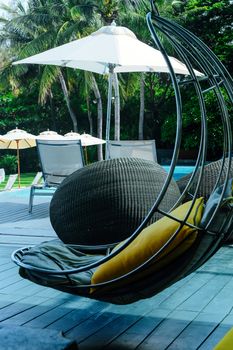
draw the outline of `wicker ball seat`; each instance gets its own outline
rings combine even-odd
[[[197,192],[197,196],[202,196],[206,198],[204,199],[208,199],[213,190],[214,189],[220,173],[222,165],[222,159],[212,162],[208,164],[204,167],[203,178]],[[181,192],[183,192],[183,191],[187,185],[189,180],[190,180],[192,173],[183,177],[177,181],[178,186]],[[224,163],[224,164],[222,172],[220,176],[219,183],[218,185],[222,185],[224,182],[226,177],[227,167],[228,169],[227,159]],[[200,173],[199,169],[196,174],[195,178],[189,190],[189,192],[193,193],[197,186],[198,178]],[[231,162],[230,172],[229,177],[232,178],[233,176],[233,162]]]
[[[129,237],[142,221],[150,209],[156,197],[159,193],[163,185],[167,174],[160,165],[150,161],[136,158],[118,158],[95,163],[78,170],[64,180],[53,196],[50,207],[50,217],[52,225],[57,234],[62,241],[66,243],[89,245],[97,245],[114,243]],[[164,197],[160,207],[163,210],[169,210],[178,199],[180,192],[176,183],[172,181],[169,189]],[[153,222],[160,217],[160,213],[155,213],[152,219]]]

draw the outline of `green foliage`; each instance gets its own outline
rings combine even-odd
[[[13,155],[7,154],[1,157],[0,158],[0,168],[4,168],[6,173],[7,174],[11,174],[16,173],[17,169],[17,157]]]
[[[11,62],[17,59],[32,55],[50,48],[87,35],[94,31],[102,25],[111,23],[114,18],[119,25],[123,25],[134,31],[138,38],[153,45],[145,20],[145,14],[151,8],[148,0],[103,0],[99,1],[91,0],[54,0],[44,0],[36,1],[28,0],[28,8],[24,8],[20,2],[13,8],[6,7],[10,20],[3,20],[0,35],[1,46],[0,81],[0,135],[17,126],[30,132],[36,134],[48,128],[63,134],[73,129],[72,124],[59,80],[60,72],[64,76],[72,109],[77,118],[79,132],[89,131],[89,125],[87,117],[89,111],[92,118],[95,136],[97,129],[97,106],[93,88],[93,81],[91,73],[82,71],[52,66],[42,66],[26,65],[12,66]],[[166,17],[171,17],[203,40],[219,57],[233,74],[232,28],[233,6],[230,0],[157,0],[159,12]],[[156,138],[157,147],[172,147],[174,141],[176,126],[176,113],[174,95],[170,82],[166,74],[145,74],[145,115],[144,130],[145,138]],[[140,74],[130,74],[119,75],[121,100],[121,139],[136,139],[138,134],[138,120],[140,100]],[[182,138],[182,147],[186,149],[195,149],[200,141],[200,115],[194,91],[188,89],[182,92],[184,132]],[[208,110],[208,123],[209,133],[214,136],[210,143],[213,151],[217,154],[222,144],[222,132],[218,115],[218,107],[213,102],[213,95],[210,93],[205,96]],[[25,170],[38,168],[38,160],[36,154],[33,150],[22,152],[22,166]],[[107,80],[106,76],[95,76],[101,95],[104,111],[106,116]],[[96,150],[93,148],[89,150],[91,161],[95,156]],[[170,46],[166,38],[161,38],[165,47],[170,50]],[[105,127],[105,120],[103,120],[103,130]]]
[[[175,18],[180,20],[181,24],[203,40],[216,54],[232,74],[233,72],[233,55],[232,32],[233,5],[232,1],[226,0],[189,0],[186,4],[184,12],[180,14],[180,18]]]

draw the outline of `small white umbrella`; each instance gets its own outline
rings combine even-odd
[[[86,147],[87,146],[97,145],[106,143],[106,141],[102,139],[94,137],[93,136],[89,134],[84,133],[80,135],[80,137],[82,145]]]
[[[3,135],[0,135],[0,145],[1,143],[4,144],[5,142],[5,140]]]
[[[81,143],[85,150],[85,153],[86,163],[88,163],[87,151],[86,147],[89,146],[97,145],[106,143],[106,141],[102,139],[94,137],[92,135],[84,133],[80,135],[79,133],[74,132],[70,132],[66,134],[63,136],[67,139],[76,140],[81,140]]]
[[[64,136],[61,135],[54,131],[50,130],[48,130],[41,132],[37,137],[36,135],[36,139],[41,140],[64,140]]]
[[[64,137],[68,139],[75,140],[80,140],[81,135],[79,133],[71,131],[71,132],[65,134]]]
[[[17,150],[17,154],[18,174],[18,186],[20,189],[20,160],[19,149],[24,149],[37,146],[36,145],[36,140],[35,142],[36,137],[35,135],[28,133],[25,131],[17,128],[10,131],[6,134],[1,137],[1,140],[5,142],[1,143],[3,142],[0,143],[0,148],[3,149],[15,149]]]
[[[93,136],[89,134],[84,133],[80,135],[80,138],[82,146],[84,146],[85,151],[86,161],[88,164],[87,149],[86,147],[89,146],[97,145],[106,143],[106,141],[102,139],[94,137]]]
[[[113,24],[110,26],[105,26],[88,36],[46,51],[19,61],[12,64],[40,64],[55,65],[81,69],[102,74],[109,74],[108,100],[106,124],[106,140],[109,140],[111,109],[112,85],[113,74],[121,72],[169,72],[167,64],[161,52],[138,40],[134,33],[126,27],[117,26]],[[173,57],[169,57],[172,66],[176,74],[188,75],[189,71],[185,64]],[[202,76],[202,73],[195,71],[196,76]]]
[[[97,145],[106,143],[106,141],[102,139],[94,137],[92,135],[85,133],[81,134],[74,132],[71,131],[71,132],[65,134],[64,136],[66,139],[81,140],[81,144],[86,147],[87,146]]]

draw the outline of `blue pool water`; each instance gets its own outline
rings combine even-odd
[[[176,166],[174,172],[173,177],[176,181],[177,180],[182,177],[190,173],[194,170],[195,167],[193,166]],[[163,165],[163,167],[168,173],[170,166],[167,166]]]
[[[17,194],[17,197],[24,197],[29,196],[29,188],[24,188],[19,191],[16,189],[15,189],[11,191],[1,192],[1,199],[3,199],[6,195],[6,198],[13,197],[15,197]],[[177,180],[185,175],[190,173],[194,170],[194,166],[176,166],[175,169],[173,176],[174,179]],[[163,167],[168,173],[170,166],[163,165]]]

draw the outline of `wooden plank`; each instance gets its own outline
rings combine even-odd
[[[50,240],[55,238],[50,236],[40,238],[31,236],[26,238],[22,236],[23,237],[18,236],[14,236],[10,237],[2,235],[0,237],[0,244],[8,242],[8,244],[13,244],[11,243],[18,244],[20,247],[25,246],[39,244],[50,239]]]
[[[190,311],[174,311],[169,314],[167,318],[156,327],[154,331],[139,345],[138,349],[143,350],[150,350],[154,349],[159,350],[167,349],[168,346],[176,339],[177,335],[181,333],[194,318],[196,317],[197,313]],[[187,346],[186,350],[189,348]]]
[[[118,314],[110,312],[109,309],[107,312],[104,308],[103,311],[100,312],[92,316],[66,333],[65,333],[69,338],[77,340],[78,344],[83,341],[90,336],[95,333],[106,325],[109,324],[110,326],[114,319],[118,318],[119,316]]]
[[[233,315],[231,314],[230,314],[226,316],[218,326],[214,330],[209,336],[202,344],[200,347],[200,350],[212,350],[213,348],[223,337],[233,326]]]
[[[59,297],[65,293],[58,290],[52,288],[41,286],[37,286],[41,288],[40,289],[39,288],[37,293],[36,291],[36,295],[44,298],[54,298]]]
[[[202,344],[204,340],[208,338],[209,335],[223,319],[225,315],[219,314],[205,314],[201,313],[195,318],[175,340],[167,349],[172,350],[178,349],[181,350],[196,350]]]
[[[185,301],[179,306],[178,307],[179,310],[184,310],[201,311],[221,290],[230,280],[232,278],[229,276],[216,275],[215,278],[211,279],[208,283],[197,291],[189,298]]]
[[[231,278],[227,284],[218,292],[214,298],[210,300],[210,301],[202,311],[208,313],[219,313],[219,312],[227,314],[232,310],[233,306],[232,289],[233,291],[233,278]]]
[[[123,332],[120,332],[113,334],[112,339],[105,339],[109,341],[105,349],[119,349],[123,348],[136,349],[139,345],[166,317],[170,311],[169,310],[159,309],[155,308],[157,309],[147,313],[147,314],[140,318],[134,323],[126,329],[123,329]],[[84,343],[81,343],[81,350]],[[88,338],[89,341],[92,338]],[[127,315],[126,317],[131,317]],[[148,310],[148,308],[144,310]]]
[[[95,350],[100,350],[106,347],[107,344],[113,340],[119,335],[121,334],[131,326],[131,325],[136,323],[140,318],[140,316],[132,315],[121,315],[121,316],[114,318],[116,319],[111,320],[111,326],[108,324],[104,326],[97,332],[93,334],[89,337],[83,342],[79,342],[80,348],[83,349],[90,349],[93,344],[95,344]]]
[[[198,349],[199,350],[213,350],[213,349],[224,336],[231,328],[231,326],[229,325],[224,325],[220,324],[204,341]],[[231,350],[230,348],[229,350]]]
[[[32,296],[33,297],[28,297],[25,301],[25,298],[23,298],[12,304],[2,309],[1,308],[0,319],[1,322],[28,309],[33,308],[35,304],[39,304],[43,302],[44,300],[43,298]]]
[[[62,309],[60,306],[65,304],[65,298],[58,298],[56,299],[49,299],[39,303],[38,305],[34,304],[32,308],[28,308],[17,314],[1,322],[2,324],[7,325],[25,325],[32,327],[44,328],[48,324],[50,324],[51,317],[57,319],[62,311],[62,314],[67,313],[70,309],[63,307]]]
[[[32,327],[43,328],[47,327],[54,322],[61,318],[65,315],[72,311],[73,309],[69,303],[61,299],[60,301],[56,299],[53,299],[53,307],[50,307],[46,310],[43,306],[43,313],[41,313],[34,318],[25,324],[28,326]]]
[[[79,306],[75,309],[53,322],[47,327],[50,329],[54,329],[61,330],[65,333],[68,333],[71,329],[76,327],[80,325],[83,322],[87,320],[94,315],[98,313],[106,307],[103,303],[90,303],[90,305],[86,305],[86,304],[82,299]]]
[[[3,271],[9,270],[15,267],[12,263],[13,262],[9,262],[9,259],[1,259],[0,262],[0,274]]]
[[[14,350],[17,348],[19,350],[46,350],[50,349],[57,350],[78,350],[77,343],[64,337],[61,333],[50,330],[41,330],[39,331],[31,328],[21,327],[4,327],[0,326],[1,349]]]
[[[9,295],[1,294],[0,292],[0,309],[1,309],[15,303],[21,299],[22,299],[22,296],[18,295]]]
[[[27,280],[23,280],[21,277],[20,280],[5,287],[1,289],[1,292],[7,294],[15,294],[26,297],[26,296],[30,296],[35,295],[43,297],[44,296],[39,294],[44,288],[48,288],[36,284]]]
[[[201,274],[193,274],[189,276],[193,278],[186,279],[183,281],[187,282],[182,286],[182,294],[179,289],[176,291],[167,299],[162,303],[160,305],[161,309],[162,308],[174,309],[183,303],[188,299],[196,292],[200,290],[203,286],[205,287],[214,276],[212,274],[208,273],[205,273]]]
[[[104,347],[119,335],[127,329],[138,320],[142,318],[144,314],[148,312],[147,306],[151,305],[151,300],[143,301],[128,305],[123,306],[115,305],[110,305],[106,311],[105,309],[105,313],[107,313],[111,316],[112,314],[119,315],[119,317],[117,317],[111,321],[111,328],[108,324],[104,326],[97,332],[92,335],[82,342],[79,341],[80,346],[85,349],[86,348],[90,348],[91,344],[95,344],[95,349],[101,349]]]

